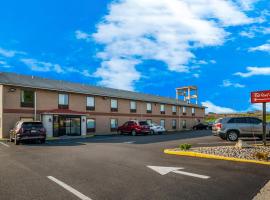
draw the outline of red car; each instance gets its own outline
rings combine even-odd
[[[150,127],[146,121],[129,121],[125,123],[117,129],[118,133],[122,134],[125,133],[129,133],[134,136],[136,136],[138,134],[149,134],[150,132]]]
[[[41,144],[42,143],[45,143],[46,137],[46,130],[41,122],[36,121],[30,122],[18,121],[15,126],[11,131],[10,129],[10,141],[15,143],[17,146],[21,141],[30,140],[39,140]]]

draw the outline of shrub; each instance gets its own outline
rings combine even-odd
[[[190,149],[191,148],[191,144],[181,144],[180,147],[180,149],[185,151]]]
[[[268,161],[269,157],[268,159],[269,156],[269,153],[260,152],[256,152],[254,155],[257,159],[262,160]]]

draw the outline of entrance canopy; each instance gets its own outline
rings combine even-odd
[[[55,109],[51,110],[47,110],[42,112],[41,114],[49,114],[64,115],[84,115],[88,114],[85,112],[81,112],[75,111],[68,109]]]

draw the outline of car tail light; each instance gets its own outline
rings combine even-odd
[[[222,124],[221,123],[217,123],[216,125],[215,123],[215,127],[221,129],[222,128]]]

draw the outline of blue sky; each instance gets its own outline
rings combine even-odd
[[[87,0],[67,1],[37,0],[11,1],[0,1],[0,70],[5,71],[85,83],[135,91],[171,97],[175,98],[175,88],[180,86],[195,85],[199,86],[199,99],[202,104],[209,107],[208,111],[219,112],[232,112],[258,109],[261,105],[250,105],[249,100],[250,91],[269,89],[270,73],[270,2],[266,0],[146,0],[113,0],[91,1]]]

